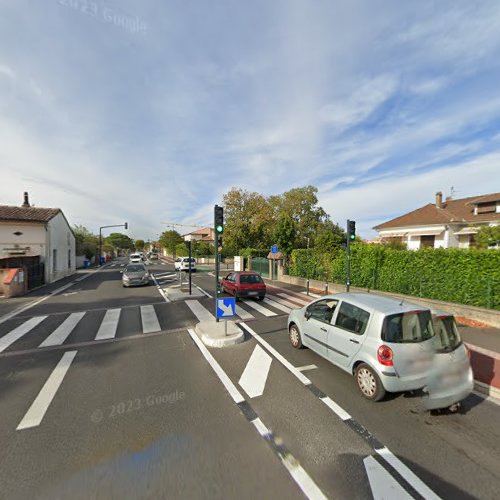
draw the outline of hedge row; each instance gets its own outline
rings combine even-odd
[[[351,248],[351,285],[361,287],[483,307],[500,309],[500,252],[495,250],[459,249],[435,249],[429,248],[416,251],[395,250],[390,248],[372,245],[354,244]],[[319,254],[312,249],[306,250],[292,251],[290,266],[288,271],[290,275],[341,283],[345,281],[347,261],[345,250],[340,249],[332,254]]]

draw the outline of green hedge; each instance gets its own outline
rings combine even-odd
[[[404,251],[374,245],[354,244],[351,248],[351,285],[361,287],[483,307],[500,309],[500,252],[495,250],[459,249],[435,249],[429,248],[416,251]],[[290,275],[341,283],[345,282],[346,270],[346,251],[340,251],[335,254],[317,254],[313,249],[307,250],[300,249],[292,252],[288,271]]]

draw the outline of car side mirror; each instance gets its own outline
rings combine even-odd
[[[311,316],[311,312],[310,311],[306,311],[304,315],[305,319],[308,320],[309,320]]]
[[[120,274],[123,274],[123,270],[122,271],[121,269]]]

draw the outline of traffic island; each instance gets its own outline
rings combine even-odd
[[[195,331],[204,344],[210,347],[215,347],[219,348],[240,343],[244,340],[244,332],[238,327],[234,321],[224,320],[216,323],[215,319],[205,320],[197,323],[195,327]]]
[[[204,293],[203,293],[193,286],[191,294],[189,294],[189,291],[178,287],[171,287],[169,288],[165,288],[164,291],[170,301],[174,301],[194,299],[205,297]]]

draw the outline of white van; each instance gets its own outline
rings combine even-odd
[[[175,270],[178,271],[188,271],[189,269],[189,257],[178,257],[175,262]],[[191,258],[191,271],[194,272],[196,271],[196,260],[193,258]]]

